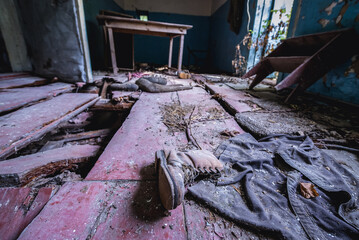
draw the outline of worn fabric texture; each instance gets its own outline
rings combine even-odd
[[[359,239],[358,183],[358,176],[348,171],[328,155],[316,147],[309,137],[294,137],[283,135],[275,135],[264,138],[258,141],[249,134],[241,134],[223,143],[217,150],[217,155],[221,161],[225,163],[225,172],[218,182],[201,181],[197,184],[190,187],[189,192],[225,216],[242,225],[248,226],[280,239]],[[319,196],[307,199],[300,194],[300,183],[310,183],[314,184]]]
[[[240,30],[244,8],[244,5],[246,1],[242,0],[230,0],[230,7],[227,18],[227,22],[230,24],[230,28],[234,33],[238,34]]]

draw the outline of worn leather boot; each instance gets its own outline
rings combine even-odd
[[[199,175],[218,178],[223,167],[222,163],[210,152],[203,150],[196,150],[185,152],[179,152],[172,150],[167,151],[161,150],[156,152],[156,159],[155,164],[158,177],[160,198],[164,207],[169,210],[174,209],[181,204],[184,198],[186,185],[193,182]]]

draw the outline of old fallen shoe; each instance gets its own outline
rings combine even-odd
[[[198,176],[215,176],[218,178],[223,167],[222,163],[210,152],[203,150],[194,150],[186,152],[179,152],[172,150],[169,151],[161,150],[156,152],[156,160],[155,164],[158,175],[159,192],[161,201],[164,207],[169,210],[174,209],[182,203],[184,198],[186,185],[193,182]]]

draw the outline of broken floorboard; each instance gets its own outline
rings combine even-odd
[[[1,90],[0,99],[0,113],[5,113],[19,108],[25,106],[27,106],[40,100],[54,97],[60,94],[72,91],[75,88],[70,84],[64,83],[55,83],[43,86],[37,87],[31,87],[12,89],[7,89]]]
[[[172,99],[176,99],[177,95],[174,91],[173,93],[164,93],[158,94],[142,93],[139,99],[133,107],[129,115],[121,127],[113,137],[102,154],[97,161],[95,165],[86,177],[86,180],[100,180],[123,179],[155,179],[154,167],[150,164],[154,162],[155,156],[155,152],[160,149],[167,148],[175,148],[180,145],[185,146],[187,143],[184,133],[172,135],[168,132],[166,127],[161,120],[161,112],[160,105],[168,102],[172,102]],[[148,166],[147,170],[141,169]]]
[[[40,77],[29,76],[29,77],[12,78],[3,80],[0,79],[0,89],[7,89],[25,87],[43,85],[51,82],[50,80]]]
[[[134,103],[134,101],[132,102],[124,102],[126,101],[118,102],[112,102],[108,99],[100,99],[97,103],[92,106],[91,109],[93,111],[129,111],[132,107]]]
[[[64,147],[37,153],[3,161],[0,161],[0,187],[23,186],[39,176],[46,176],[68,169],[74,169],[81,164],[87,162],[97,155],[100,146],[92,145],[71,145]]]
[[[59,96],[47,101],[39,103],[34,105],[0,117],[0,160],[3,160],[18,150],[26,146],[30,143],[40,138],[48,132],[54,129],[62,122],[67,121],[95,103],[98,99],[97,95],[93,94],[77,94],[68,93]]]
[[[206,87],[210,92],[218,101],[230,114],[235,115],[236,113],[243,112],[252,111],[252,109],[245,101],[250,99],[245,93],[241,91],[235,90],[224,84],[212,84],[206,83],[205,85]]]
[[[167,214],[160,202],[159,195],[157,191],[156,182],[123,182],[84,181],[80,182],[68,182],[54,195],[41,212],[21,234],[19,239],[33,239],[35,235],[39,239],[186,239],[183,210],[181,206]]]
[[[191,90],[178,92],[153,94],[149,93],[143,93],[132,109],[128,117],[122,126],[112,139],[86,178],[88,180],[110,180],[119,179],[134,180],[155,179],[154,166],[154,155],[157,150],[164,149],[169,149],[186,150],[194,147],[187,140],[185,131],[172,131],[162,122],[166,115],[172,113],[164,111],[164,106],[179,106],[186,107],[190,109],[195,108],[192,115],[191,127],[193,136],[201,147],[212,152],[224,138],[219,133],[224,130],[231,131],[243,132],[233,118],[227,113],[223,109],[206,91],[201,88],[195,88]]]
[[[0,222],[0,235],[2,240],[8,240],[17,239],[17,238],[23,230],[37,215],[50,198],[53,192],[52,188],[42,188],[38,190],[34,190],[30,188],[0,188],[0,211],[1,215]]]

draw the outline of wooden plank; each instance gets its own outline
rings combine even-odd
[[[306,60],[310,57],[308,56],[286,56],[284,57],[269,57],[265,58],[268,59],[270,63],[272,68],[276,71],[289,73],[291,72],[301,65]]]
[[[41,175],[46,176],[53,174],[61,170],[72,169],[76,168],[80,163],[88,162],[91,158],[95,157],[100,147],[93,145],[72,145],[64,147],[37,153],[3,161],[0,162],[0,187],[23,186],[28,183],[33,179]]]
[[[106,26],[108,28],[112,28],[119,32],[135,34],[140,34],[156,36],[167,36],[182,35],[187,33],[187,30],[183,29],[179,29],[174,27],[169,27],[147,26],[143,24],[139,23],[128,25],[125,23],[107,23]]]
[[[53,84],[37,87],[31,87],[10,89],[0,90],[0,113],[5,113],[19,108],[25,106],[27,106],[36,102],[43,99],[49,99],[63,93],[69,92],[74,89],[73,85],[65,83],[53,83]]]
[[[184,132],[180,132],[175,135],[168,132],[168,128],[162,122],[161,110],[160,106],[164,103],[170,103],[177,98],[176,92],[168,93],[155,93],[155,94],[143,92],[138,100],[135,104],[126,120],[121,127],[113,137],[102,154],[97,161],[95,165],[87,176],[85,180],[102,180],[125,179],[132,179],[136,180],[143,179],[155,179],[154,167],[150,165],[154,162],[154,155],[156,151],[165,147],[177,149],[180,146],[184,146],[188,143]]]
[[[169,55],[168,64],[168,68],[171,68],[172,63],[172,59],[173,45],[173,37],[170,37],[169,48]]]
[[[184,42],[184,35],[181,35],[180,38],[179,50],[178,55],[178,71],[181,71],[182,67],[183,52]]]
[[[0,80],[8,79],[12,78],[25,77],[30,76],[30,74],[26,72],[16,72],[14,73],[0,73]]]
[[[169,213],[161,205],[156,182],[121,182],[111,181],[107,182],[99,181],[82,181],[80,182],[68,182],[62,186],[60,190],[51,199],[41,212],[21,234],[18,240],[29,239],[34,239],[34,235],[38,239],[91,239],[95,240],[100,239],[147,239],[151,240],[158,239],[186,239],[186,231],[184,223],[184,212],[182,206],[180,206]]]
[[[114,27],[113,31],[115,32],[119,32],[129,34],[137,34],[153,36],[166,37],[175,37],[180,36],[180,34],[176,34],[164,32],[152,32],[139,30],[123,29],[115,29]]]
[[[252,108],[244,101],[250,100],[250,97],[246,96],[246,94],[242,91],[235,90],[223,84],[212,84],[206,83],[206,89],[207,89],[216,97],[218,101],[230,114],[234,116],[238,113],[252,111]]]
[[[62,140],[65,142],[76,141],[81,140],[98,137],[102,137],[106,136],[110,133],[110,129],[99,129],[101,130],[97,130],[84,132],[74,134],[70,134],[52,137],[51,140],[55,141]]]
[[[179,24],[170,23],[154,21],[142,21],[138,19],[127,18],[117,17],[112,16],[98,15],[97,18],[99,20],[100,24],[104,22],[105,21],[109,21],[127,23],[129,24],[134,23],[139,23],[144,24],[148,26],[150,25],[153,26],[172,27],[174,27],[182,29],[190,29],[194,26],[189,25]]]
[[[67,93],[69,94],[64,94],[52,99],[17,111],[0,117],[0,160],[3,160],[16,151],[24,147],[30,143],[40,138],[48,132],[54,129],[62,122],[67,121],[95,103],[98,99],[97,94],[81,94]]]
[[[182,106],[189,107],[197,106],[193,113],[192,126],[193,134],[200,146],[207,150],[212,151],[223,139],[219,133],[225,130],[232,131],[243,132],[233,118],[227,113],[223,109],[206,91],[201,88],[193,88],[192,90],[168,93],[142,93],[139,100],[135,104],[126,120],[114,136],[86,178],[86,180],[112,180],[116,179],[131,180],[140,180],[155,179],[153,164],[155,152],[160,149],[188,149],[188,141],[185,131],[180,131],[171,132],[167,126],[163,123],[163,116],[175,113],[169,112],[165,112],[163,108],[165,104],[171,106],[177,107],[180,101]]]
[[[50,82],[50,81],[44,78],[40,77],[22,77],[20,78],[11,78],[13,79],[0,80],[0,89],[7,89],[24,87],[33,86],[43,85]]]
[[[16,239],[20,234],[26,227],[39,213],[50,198],[52,194],[53,190],[52,188],[42,188],[37,191],[29,188],[0,188],[0,233],[1,239],[5,240],[9,239]]]

